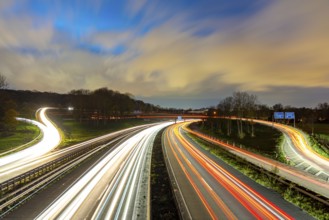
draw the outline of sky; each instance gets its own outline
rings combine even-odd
[[[237,91],[244,91],[257,95],[260,103],[271,106],[277,103],[299,107],[314,107],[321,102],[329,102],[329,0],[237,0],[233,1],[221,0],[49,0],[2,0],[0,4],[0,73],[6,77],[11,89],[47,91],[62,93],[66,93],[74,89],[86,89],[93,90],[104,87],[124,93],[131,93],[138,99],[165,107],[188,108],[198,108],[218,105],[219,101]]]

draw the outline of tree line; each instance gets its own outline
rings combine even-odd
[[[260,103],[256,95],[245,92],[234,92],[232,96],[227,97],[221,100],[217,106],[217,110],[220,115],[225,116],[236,116],[239,118],[255,118],[260,119],[271,120],[274,112],[295,112],[296,118],[300,121],[308,121],[313,120],[319,122],[329,122],[329,105],[327,102],[319,103],[315,108],[299,107],[301,108],[290,106],[291,105],[284,106],[280,103],[270,106]]]
[[[109,89],[105,87],[94,90],[89,90],[83,89],[73,90],[66,94],[61,94],[50,92],[46,92],[23,90],[12,90],[8,89],[8,84],[5,77],[0,74],[0,132],[9,131],[15,128],[16,124],[15,117],[18,115],[22,117],[33,118],[35,111],[42,106],[47,106],[56,107],[60,109],[66,109],[70,106],[75,107],[71,114],[78,122],[90,121],[95,122],[97,125],[102,123],[105,124],[111,119],[134,114],[157,112],[183,114],[185,109],[179,109],[171,108],[167,109],[137,100],[130,93],[122,93]],[[280,103],[270,107],[259,102],[256,95],[245,92],[235,92],[230,96],[225,98],[220,101],[217,106],[209,110],[209,115],[217,115],[229,117],[233,116],[237,117],[236,123],[239,137],[243,138],[246,130],[250,130],[250,134],[254,136],[253,118],[271,120],[274,111],[291,111],[295,112],[297,120],[302,123],[311,123],[316,122],[329,123],[329,104],[326,102],[320,103],[314,108],[298,108],[290,106],[284,106]],[[229,136],[232,132],[232,121],[226,120],[226,132]],[[242,118],[249,118],[247,127],[243,122]]]
[[[300,123],[304,124],[323,123],[329,123],[329,104],[326,102],[320,103],[314,108],[309,108],[303,107],[299,108],[290,106],[284,106],[280,103],[270,106],[262,104],[258,101],[258,97],[256,95],[245,92],[237,91],[239,92],[234,92],[232,96],[229,96],[221,100],[216,107],[209,111],[210,113],[216,110],[216,115],[224,116],[229,118],[234,116],[236,119],[234,123],[236,123],[238,137],[243,138],[246,134],[245,129],[251,136],[255,136],[254,129],[254,123],[253,119],[273,120],[273,112],[295,112],[296,120]],[[226,126],[226,133],[229,137],[232,132],[232,120],[225,120]],[[249,118],[244,124],[242,118]]]
[[[143,113],[147,113],[155,111],[159,111],[160,107],[144,102],[140,100],[135,100],[132,94],[126,93],[125,94],[115,91],[109,89],[105,87],[104,88],[100,88],[93,91],[83,89],[75,90],[70,91],[67,96],[70,101],[69,104],[74,107],[73,113],[76,120],[80,122],[92,120],[98,124],[102,123],[106,124],[110,119],[116,119],[120,117],[127,116],[135,115]]]
[[[5,77],[0,74],[0,133],[1,135],[9,133],[15,129],[17,124],[15,117],[20,116],[20,117],[33,118],[35,112],[38,108],[46,106],[59,108],[59,111],[66,112],[68,107],[73,107],[73,109],[70,113],[76,120],[82,123],[86,121],[88,122],[92,121],[98,124],[102,123],[106,123],[111,119],[117,118],[129,115],[158,111],[160,107],[135,99],[130,93],[122,93],[109,89],[105,87],[94,90],[84,90],[86,89],[73,90],[66,94],[61,94],[50,92],[45,92],[25,90],[12,90],[8,89],[8,84]]]
[[[241,138],[243,138],[245,134],[243,127],[242,117],[243,118],[250,118],[251,132],[251,136],[254,136],[254,127],[253,118],[257,117],[256,116],[256,113],[258,102],[257,96],[252,94],[248,94],[247,92],[236,92],[232,94],[234,95],[224,98],[217,106],[217,107],[219,114],[223,115],[228,117],[235,116],[237,117],[236,124],[237,122],[238,136]],[[227,134],[230,135],[232,131],[231,120],[227,120]]]

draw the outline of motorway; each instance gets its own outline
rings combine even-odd
[[[322,179],[329,182],[329,159],[324,157],[313,150],[308,141],[306,135],[300,130],[287,125],[259,120],[253,120],[256,122],[264,125],[271,126],[283,132],[285,139],[283,146],[281,147],[283,152],[286,156],[286,158],[290,163],[292,165],[301,170],[305,171]]]
[[[89,140],[66,148],[54,151],[54,148],[58,145],[60,141],[60,137],[59,133],[56,128],[48,118],[47,119],[46,112],[47,108],[43,108],[38,111],[38,116],[43,124],[35,121],[31,121],[27,119],[18,119],[21,120],[27,120],[31,123],[36,124],[42,130],[43,134],[42,140],[35,145],[18,152],[0,158],[0,184],[15,177],[20,175],[49,162],[81,150],[90,146],[105,142],[119,136],[130,133],[130,132],[148,127],[150,125],[143,125],[125,129],[98,137]]]
[[[168,164],[172,173],[174,189],[179,202],[183,217],[187,219],[283,219],[294,219],[287,212],[293,213],[294,217],[298,216],[304,219],[310,218],[300,211],[299,214],[294,206],[290,205],[283,201],[279,204],[275,204],[260,193],[254,190],[252,186],[246,184],[230,172],[235,169],[230,168],[226,168],[213,160],[197,147],[195,142],[185,136],[182,128],[186,123],[170,126],[166,131],[164,137],[164,148]],[[271,194],[274,197],[275,192]],[[281,208],[278,206],[284,204]]]
[[[36,219],[79,219],[83,218],[100,219],[149,219],[149,174],[151,153],[153,144],[153,140],[157,132],[172,123],[161,123],[163,124],[153,126],[142,131],[114,147],[100,159],[76,181],[39,215]]]
[[[257,154],[248,151],[211,137],[190,129],[186,125],[182,127],[186,131],[197,136],[202,139],[219,146],[238,156],[247,160],[247,161],[252,163],[269,171],[277,170],[276,174],[281,176],[286,179],[299,185],[309,189],[312,191],[324,196],[324,197],[329,198],[329,186],[328,182],[321,179],[309,173],[302,171],[297,168],[290,166]]]
[[[1,183],[14,177],[29,171],[46,163],[57,159],[69,154],[73,153],[89,146],[104,142],[105,142],[118,136],[140,129],[145,128],[150,125],[142,125],[114,132],[95,138],[89,140],[66,148],[50,152],[44,155],[38,157],[37,159],[35,158],[28,160],[17,161],[9,166],[2,166],[0,169],[0,183]]]
[[[169,167],[172,174],[176,196],[179,198],[182,215],[187,219],[290,219],[294,218],[301,219],[311,219],[310,217],[292,207],[283,201],[275,202],[266,199],[276,196],[272,193],[266,193],[255,191],[260,187],[242,181],[243,177],[237,178],[237,173],[226,166],[221,165],[203,151],[189,138],[184,133],[189,132],[193,133],[204,139],[210,138],[188,129],[185,123],[170,126],[165,132],[164,147]],[[128,139],[123,140],[109,151],[83,174],[37,216],[37,219],[79,219],[83,218],[98,219],[149,219],[149,169],[153,140],[157,132],[171,123],[164,123],[159,125],[150,126],[139,126],[138,129],[146,128]],[[38,154],[38,160],[31,156],[17,158],[10,163],[4,163],[0,168],[0,183],[40,165],[60,157],[91,144],[110,139],[126,133],[132,132],[138,128],[131,128],[119,132],[115,132],[65,149],[54,152]],[[250,161],[271,170],[277,167],[281,176],[292,176],[297,181],[303,181],[316,187],[319,193],[329,192],[329,188],[327,184],[304,175],[284,165],[215,140],[211,140],[214,144],[219,144]]]

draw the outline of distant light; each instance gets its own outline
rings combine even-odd
[[[68,107],[69,112],[70,111],[73,111],[75,109],[72,107]]]

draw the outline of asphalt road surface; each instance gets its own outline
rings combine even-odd
[[[313,219],[294,206],[280,198],[276,193],[269,190],[252,181],[248,178],[238,173],[236,170],[210,155],[205,151],[196,146],[195,142],[185,136],[182,128],[184,123],[170,126],[166,131],[164,137],[164,145],[166,157],[173,177],[174,190],[185,219],[295,219]]]

